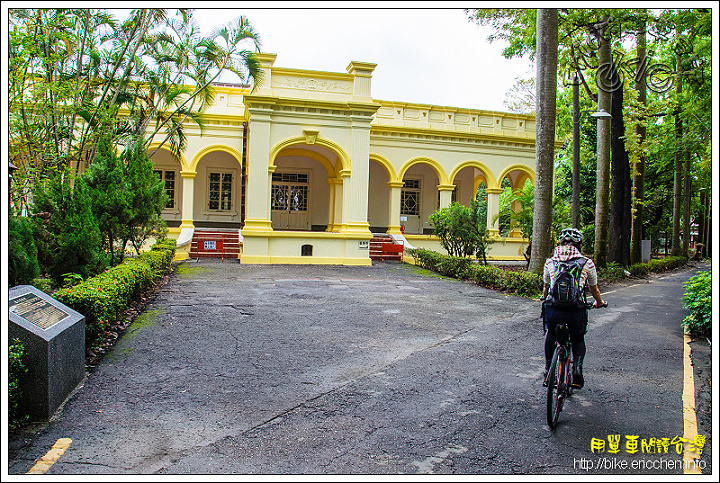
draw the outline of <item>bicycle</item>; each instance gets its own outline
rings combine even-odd
[[[563,407],[565,400],[571,396],[573,391],[573,386],[572,382],[573,374],[570,357],[571,349],[568,321],[558,323],[555,327],[556,345],[546,380],[547,384],[547,423],[551,430],[555,430],[557,427],[558,419]],[[593,305],[585,303],[588,310],[593,308]],[[607,302],[600,306],[601,307],[607,307]]]

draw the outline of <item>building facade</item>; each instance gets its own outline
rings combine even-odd
[[[443,252],[428,220],[430,214],[454,201],[468,205],[483,182],[488,198],[488,228],[501,243],[492,244],[490,258],[522,259],[527,242],[516,230],[500,239],[496,220],[503,185],[519,191],[526,182],[535,183],[535,116],[380,100],[372,98],[371,83],[375,64],[351,61],[345,74],[275,67],[276,54],[257,54],[264,71],[264,83],[253,92],[238,86],[217,85],[214,104],[204,113],[207,121],[202,134],[196,125],[186,127],[188,145],[179,160],[162,147],[152,157],[157,174],[163,178],[170,200],[162,215],[178,243],[178,258],[189,258],[192,238],[211,229],[239,233],[241,263],[296,263],[370,265],[368,243],[375,233],[389,233],[409,245]]]

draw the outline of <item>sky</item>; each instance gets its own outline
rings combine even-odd
[[[469,21],[462,8],[408,8],[426,3],[394,2],[319,2],[324,8],[251,8],[229,9],[217,8],[197,9],[195,15],[203,35],[209,34],[213,27],[243,15],[248,18],[261,39],[263,52],[277,54],[274,66],[345,73],[350,61],[377,63],[372,80],[372,95],[375,99],[477,109],[505,111],[504,103],[505,95],[518,77],[529,78],[535,75],[533,64],[527,59],[506,59],[500,54],[505,45],[501,40],[490,44],[486,38],[492,31]],[[356,5],[393,5],[395,8],[375,7],[349,8]],[[264,6],[278,3],[250,2],[239,5]],[[326,8],[331,5],[338,5],[344,8]],[[308,5],[299,2],[288,5]]]

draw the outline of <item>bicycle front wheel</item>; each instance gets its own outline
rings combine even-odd
[[[557,347],[554,354],[548,375],[547,396],[547,422],[550,429],[554,430],[557,426],[558,419],[562,408],[562,398],[566,366],[566,362],[561,355],[562,347]]]

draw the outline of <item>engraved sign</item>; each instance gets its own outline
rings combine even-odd
[[[60,309],[32,293],[27,293],[9,300],[9,310],[26,320],[36,325],[45,330],[51,327],[64,319],[69,315]]]
[[[215,250],[217,249],[216,242],[217,241],[204,241],[204,249],[207,250]]]
[[[369,249],[369,244],[371,243],[367,240],[361,240],[363,241],[359,241],[359,249]]]

